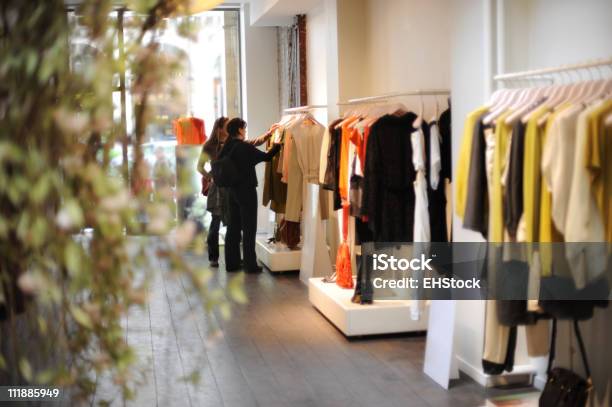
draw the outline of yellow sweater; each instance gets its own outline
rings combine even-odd
[[[525,225],[525,241],[529,243],[539,241],[539,225],[541,181],[540,170],[540,165],[542,150],[542,130],[538,125],[539,120],[548,110],[547,106],[542,106],[535,110],[526,126],[523,177],[523,217]]]
[[[606,130],[603,125],[606,116],[612,113],[612,100],[606,101],[590,115],[588,119],[587,142],[585,150],[585,165],[588,170],[591,177],[591,189],[601,215],[605,231],[606,241],[612,242],[612,206],[610,202],[612,198],[612,139],[606,136]]]
[[[490,238],[492,242],[504,242],[504,227],[503,204],[504,189],[502,183],[502,175],[506,167],[507,151],[509,144],[512,130],[512,126],[505,123],[506,117],[510,115],[511,111],[507,111],[497,118],[497,122],[495,130],[495,146],[494,155],[493,178],[493,190],[491,207],[492,227]]]

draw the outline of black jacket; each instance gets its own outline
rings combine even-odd
[[[269,161],[280,151],[280,145],[275,144],[268,152],[261,151],[251,144],[238,139],[231,139],[226,142],[218,158],[225,156],[231,152],[231,157],[242,176],[242,180],[238,186],[249,186],[256,187],[258,184],[255,169],[255,165],[264,161]]]
[[[413,234],[415,199],[413,183],[416,175],[412,161],[412,151],[410,134],[414,131],[413,123],[416,118],[415,113],[408,113],[400,117],[389,115],[384,116],[372,125],[367,144],[367,150],[364,177],[364,188],[362,202],[362,211],[368,218],[368,225],[374,236],[374,241],[385,242],[413,242]]]

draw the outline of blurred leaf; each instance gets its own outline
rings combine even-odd
[[[78,323],[84,327],[89,329],[93,329],[93,325],[91,320],[88,314],[81,309],[80,307],[76,306],[71,306],[70,311],[74,318],[77,323]]]
[[[52,370],[48,369],[41,372],[36,375],[36,382],[40,384],[49,384],[53,378],[54,377],[54,373]]]
[[[17,236],[20,240],[25,241],[27,238],[29,230],[30,224],[31,214],[28,212],[23,212],[19,218],[17,225]]]
[[[68,198],[64,203],[62,207],[58,213],[56,217],[56,221],[59,227],[63,229],[70,229],[82,226],[84,222],[84,218],[83,211],[79,203],[76,199]]]
[[[29,50],[27,51],[26,62],[26,72],[29,76],[30,75],[35,71],[36,65],[38,61],[38,56],[35,50]]]
[[[229,320],[231,316],[231,308],[229,303],[222,303],[218,305],[221,315],[224,320]]]
[[[0,216],[0,238],[4,239],[5,238],[7,237],[8,233],[9,226],[7,221],[4,217]]]
[[[244,274],[240,274],[232,278],[229,282],[227,288],[231,298],[235,301],[240,304],[246,304],[248,301],[244,287]]]
[[[39,328],[42,334],[45,335],[47,332],[48,327],[47,324],[46,320],[41,316],[38,316],[38,322]]]
[[[50,59],[44,58],[46,59],[43,59],[39,70],[38,71],[38,78],[40,83],[46,83],[50,77],[52,75],[55,68],[53,63]]]
[[[77,243],[71,241],[66,244],[64,251],[64,260],[66,268],[72,277],[76,275],[81,271],[82,264],[81,247]]]
[[[19,368],[22,375],[24,379],[29,383],[32,379],[32,369],[30,364],[28,360],[24,358],[21,358],[19,362]]]
[[[6,370],[6,362],[3,356],[0,353],[0,370]]]
[[[201,374],[198,370],[194,370],[192,373],[185,378],[186,380],[187,381],[192,384],[195,385],[199,384],[201,380]]]
[[[48,223],[46,218],[42,216],[37,216],[34,221],[31,227],[30,234],[30,243],[33,248],[37,248],[41,247],[47,238],[48,227]]]
[[[38,180],[31,189],[30,194],[30,200],[35,204],[40,204],[44,202],[48,195],[52,186],[51,181],[49,176],[43,175]]]

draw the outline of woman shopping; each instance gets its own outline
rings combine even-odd
[[[211,267],[218,267],[219,251],[219,231],[221,222],[227,212],[223,208],[224,198],[224,190],[216,186],[212,179],[210,172],[206,170],[206,162],[217,160],[227,136],[227,131],[226,126],[229,120],[227,117],[220,117],[215,122],[210,137],[203,146],[201,155],[197,165],[198,170],[206,180],[202,184],[208,183],[207,204],[207,210],[212,214],[212,220],[208,232],[207,242],[209,263]],[[224,224],[228,223],[226,218]]]
[[[246,133],[246,122],[238,117],[229,121],[227,125],[228,138],[218,158],[228,156],[235,165],[239,176],[239,181],[230,187],[228,200],[229,212],[229,223],[226,238],[225,256],[227,272],[237,271],[241,269],[240,252],[240,240],[242,231],[244,266],[244,270],[249,273],[256,273],[262,270],[257,264],[255,252],[255,243],[257,223],[257,179],[255,171],[255,167],[258,163],[271,160],[280,150],[280,145],[275,143],[268,152],[259,151],[251,142],[244,141]],[[269,130],[265,135],[255,140],[255,142],[264,141],[270,137],[273,129]]]

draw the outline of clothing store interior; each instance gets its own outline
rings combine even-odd
[[[612,215],[612,1],[603,0],[233,0],[187,17],[198,24],[192,40],[178,36],[179,24],[171,19],[158,37],[163,52],[180,57],[181,69],[171,80],[177,91],[151,95],[152,114],[142,146],[145,178],[131,186],[155,201],[166,190],[172,190],[171,211],[176,239],[189,238],[181,258],[201,269],[213,296],[237,290],[229,304],[208,313],[196,308],[196,295],[163,261],[150,274],[146,306],[129,310],[124,320],[125,337],[146,372],[133,398],[126,398],[101,374],[92,402],[111,399],[111,405],[204,406],[612,406],[612,320],[610,299]],[[366,248],[387,242],[419,243],[422,259],[442,245],[452,252],[452,264],[498,287],[481,296],[451,288],[442,297],[408,289],[396,298],[378,295]],[[134,127],[136,97],[125,84],[113,90],[114,118],[128,130]],[[124,181],[136,153],[118,141],[110,151],[110,170]],[[91,45],[75,35],[72,63],[78,67]],[[522,286],[523,297],[508,298],[497,292],[501,286]],[[125,36],[130,38],[131,9],[121,9],[115,17],[126,21]],[[155,213],[140,213],[140,224],[156,224]],[[445,275],[468,280],[459,270]],[[194,371],[200,380],[183,380]]]

